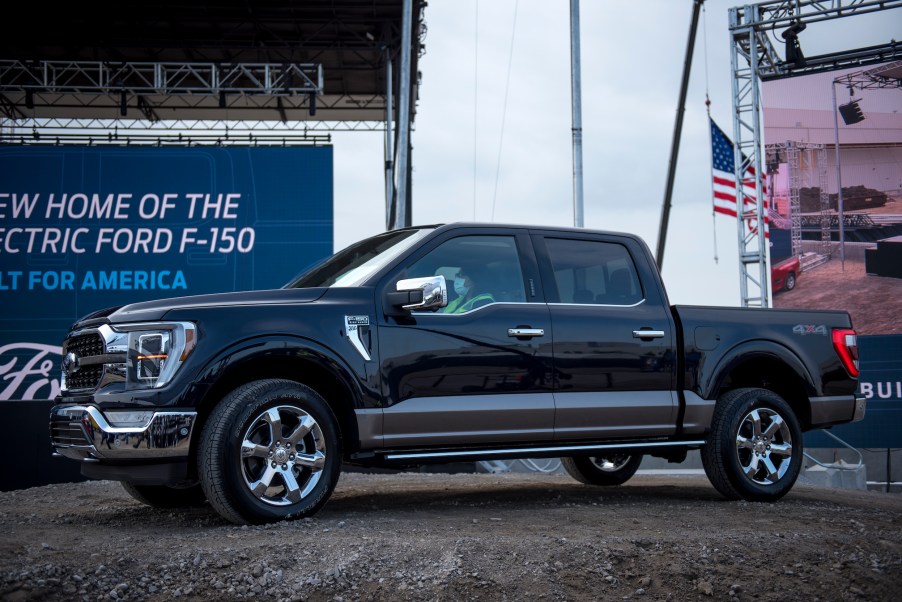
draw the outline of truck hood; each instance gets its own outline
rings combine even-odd
[[[317,300],[325,294],[328,288],[308,288],[304,289],[282,289],[211,294],[164,299],[131,304],[115,308],[105,309],[85,317],[79,323],[100,320],[112,322],[136,322],[162,320],[172,310],[185,310],[218,307],[277,304],[282,305],[309,303]]]

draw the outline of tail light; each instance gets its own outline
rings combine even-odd
[[[843,365],[851,377],[858,377],[860,372],[859,369],[857,338],[856,332],[851,329],[834,329],[832,332],[832,339],[834,347]]]

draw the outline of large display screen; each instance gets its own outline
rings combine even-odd
[[[770,250],[773,302],[777,308],[840,309],[848,311],[858,332],[865,335],[902,334],[902,187],[902,106],[898,87],[880,86],[889,64],[769,81],[763,84],[764,130],[768,198],[771,209]],[[797,229],[795,238],[791,235],[794,222]]]
[[[60,345],[68,329],[77,318],[99,309],[145,300],[227,291],[279,288],[303,269],[333,253],[333,156],[331,147],[37,147],[9,146],[0,149],[0,399],[49,399],[58,393]]]

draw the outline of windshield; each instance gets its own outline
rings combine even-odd
[[[352,287],[359,286],[371,276],[431,232],[431,229],[409,229],[387,232],[353,244],[304,273],[283,288],[334,287]]]

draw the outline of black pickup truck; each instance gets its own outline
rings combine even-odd
[[[64,342],[62,391],[50,416],[51,439],[57,453],[80,461],[85,476],[122,481],[126,491],[147,504],[170,507],[207,501],[226,518],[240,524],[309,516],[324,505],[336,485],[342,464],[406,467],[429,463],[560,456],[568,473],[588,485],[616,485],[633,476],[644,454],[680,461],[697,448],[713,486],[728,499],[774,501],[791,489],[802,467],[803,431],[862,419],[866,402],[856,396],[857,342],[847,313],[671,306],[648,248],[637,236],[589,230],[485,224],[453,224],[391,231],[349,246],[279,290],[218,294],[145,302],[97,312],[76,322]]]

